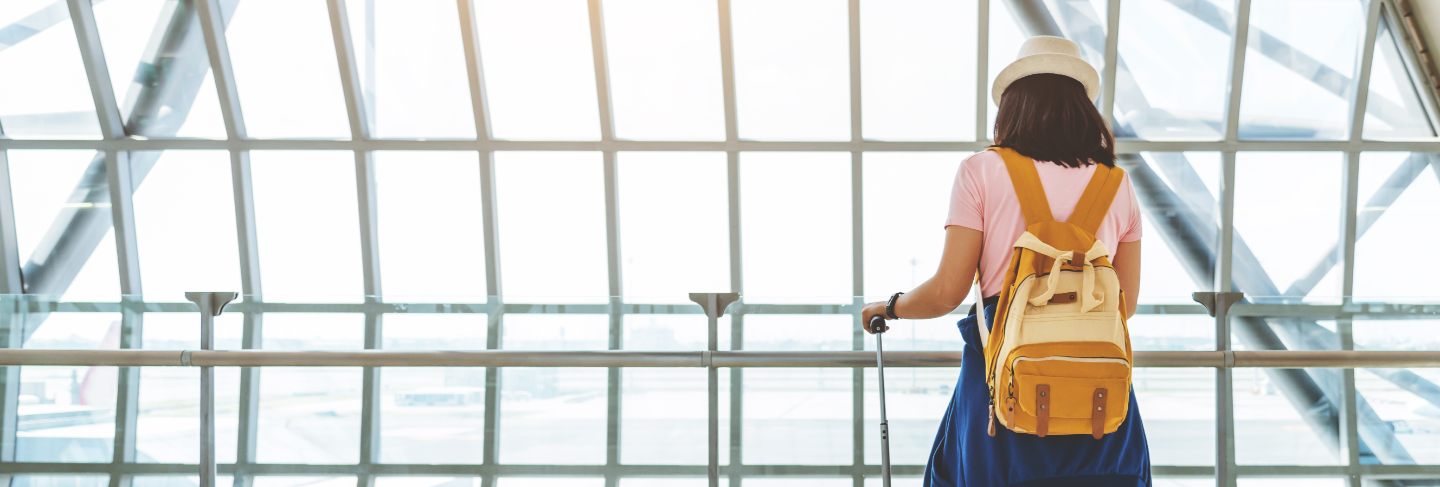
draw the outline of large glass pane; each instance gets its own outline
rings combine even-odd
[[[184,292],[202,290],[240,290],[240,282],[229,154],[222,151],[131,152],[132,164],[141,164],[151,160],[155,162],[142,184],[136,186],[133,200],[136,238],[144,293],[149,301],[184,302]]]
[[[605,480],[601,478],[559,477],[498,477],[497,482],[497,487],[599,487],[604,485]]]
[[[1242,290],[1256,299],[1276,299],[1269,296],[1282,296],[1290,300],[1333,300],[1340,294],[1338,266],[1323,266],[1338,250],[1339,225],[1341,205],[1342,154],[1318,152],[1295,153],[1273,152],[1246,152],[1237,155],[1235,209],[1235,277]],[[1276,182],[1284,182],[1283,190],[1276,187]]]
[[[742,448],[744,464],[850,464],[853,452],[853,398],[854,378],[851,370],[835,368],[794,368],[772,369],[745,369],[743,380]],[[780,350],[829,351],[850,350],[854,327],[853,318],[848,315],[747,315],[745,319],[745,350]]]
[[[1132,388],[1144,424],[1152,463],[1156,465],[1213,465],[1215,461],[1215,423],[1216,411],[1214,370],[1208,369],[1154,368],[1138,368],[1133,371]]]
[[[314,151],[257,151],[251,153],[259,257],[262,279],[267,299],[288,301],[349,302],[360,301],[363,293],[359,247],[359,232],[354,159],[350,152]]]
[[[849,478],[744,478],[741,484],[744,487],[844,487],[853,485],[853,480]]]
[[[76,258],[84,259],[83,265],[68,286],[57,286],[53,289],[36,290],[33,283],[30,293],[60,294],[64,300],[95,301],[116,301],[119,296],[118,266],[112,231],[106,230],[99,238],[78,236],[64,233],[75,222],[94,218],[109,222],[112,218],[103,158],[96,159],[96,152],[81,150],[8,150],[8,156],[19,258],[21,262],[56,263],[55,249],[62,235],[69,240]],[[44,271],[54,274],[63,270],[50,266]],[[28,276],[32,283],[41,280],[34,276]],[[63,282],[63,278],[50,277],[57,282]]]
[[[318,367],[267,367],[260,374],[259,422],[257,445],[257,461],[269,463],[304,464],[332,464],[355,463],[359,460],[362,375],[360,368]],[[363,348],[363,314],[302,313],[266,313],[262,348],[273,350],[354,350]]]
[[[1266,0],[1253,2],[1241,104],[1239,133],[1242,138],[1266,138],[1341,139],[1348,135],[1348,101],[1365,17],[1361,3],[1345,0]]]
[[[136,426],[136,460],[142,462],[173,463],[197,463],[199,459],[199,369],[192,367],[146,367],[140,369],[139,408]],[[216,386],[216,442],[217,460],[222,463],[234,462],[238,419],[239,369],[234,367],[215,368]],[[143,348],[159,350],[193,350],[199,348],[200,328],[193,313],[147,313],[144,317]],[[240,349],[242,334],[242,316],[237,313],[227,313],[215,318],[215,344],[217,349]],[[186,479],[177,477],[160,477],[181,483]]]
[[[1440,336],[1434,332],[1440,328],[1440,320],[1426,319],[1415,319],[1409,316],[1403,316],[1398,320],[1354,320],[1353,332],[1355,348],[1363,350],[1440,350]]]
[[[430,301],[453,302],[485,302],[487,293],[479,162],[476,153],[433,151],[398,152],[374,152],[377,199],[382,289],[387,301],[415,302]]]
[[[605,238],[604,184],[600,154],[593,152],[500,152],[495,154],[497,205],[503,286],[508,302],[602,302],[608,294],[608,275]]]
[[[941,421],[944,417],[960,373],[960,368],[887,368],[885,380],[887,416],[892,465],[926,465]],[[873,465],[881,464],[879,429],[879,385],[875,368],[865,368],[864,443],[865,463]],[[885,348],[891,349],[888,339]],[[890,332],[886,332],[886,339],[890,338]]]
[[[20,383],[17,414],[16,461],[27,462],[109,462],[112,458],[115,428],[115,411],[118,376],[118,367],[54,366],[28,366],[20,368]],[[122,319],[118,313],[51,313],[22,344],[23,349],[119,349]]]
[[[492,134],[498,139],[551,140],[594,140],[599,138],[599,121],[587,5],[583,0],[559,0],[517,2],[505,0],[480,0],[476,2],[478,32],[480,40]]]
[[[851,231],[850,158],[848,153],[741,153],[740,179],[744,290],[747,302],[827,302],[848,303],[853,292],[851,285]]]
[[[623,152],[618,155],[618,168],[620,243],[623,293],[628,301],[644,302],[689,303],[688,292],[730,291],[726,156],[722,153]]]
[[[656,140],[716,140],[724,138],[717,10],[714,3],[701,1],[645,0],[610,0],[604,2],[606,47],[616,134],[618,138]]]
[[[1440,287],[1426,281],[1426,273],[1408,271],[1413,265],[1413,244],[1418,241],[1432,241],[1436,235],[1434,227],[1424,222],[1440,221],[1440,178],[1433,177],[1437,162],[1434,154],[1395,152],[1370,152],[1361,156],[1354,292],[1360,300],[1385,300],[1407,302],[1440,302]]]
[[[380,137],[470,138],[475,137],[473,112],[459,29],[460,25],[455,3],[358,0],[348,0],[347,9],[357,68],[373,133]]]
[[[1223,110],[1226,98],[1233,27],[1232,1],[1206,0],[1191,2],[1129,2],[1124,5],[1120,18],[1119,54],[1124,63],[1118,66],[1115,110],[1118,135],[1151,139],[1219,139],[1223,134]]]
[[[340,87],[335,48],[325,3],[316,1],[248,0],[235,8],[227,21],[226,36],[248,135],[261,138],[285,138],[308,137],[348,138],[350,134],[346,111]]]
[[[1153,152],[1140,154],[1150,171],[1133,170],[1127,174],[1144,211],[1142,217],[1142,252],[1141,265],[1143,272],[1138,302],[1142,304],[1193,304],[1192,292],[1211,290],[1214,281],[1205,273],[1193,272],[1213,265],[1207,253],[1213,254],[1218,247],[1218,219],[1216,215],[1221,157],[1219,153],[1192,152],[1178,153]],[[1237,200],[1236,214],[1240,215],[1242,208]],[[1147,194],[1169,197],[1160,198],[1141,196]],[[1143,177],[1152,174],[1159,177]],[[1237,270],[1237,274],[1249,271]]]
[[[848,140],[850,136],[850,98],[847,7],[845,2],[833,0],[800,0],[781,2],[758,0],[735,0],[731,4],[734,47],[735,83],[739,137],[747,139],[794,140]]]
[[[109,485],[109,476],[103,475],[19,475],[12,478],[11,483],[12,487],[104,487]]]
[[[607,371],[601,368],[506,368],[501,370],[500,411],[500,439],[499,462],[510,464],[554,464],[561,458],[565,464],[601,464],[605,463],[607,411],[606,401]],[[505,317],[502,347],[511,350],[603,350],[608,348],[608,318],[603,315],[557,314],[510,314]]]
[[[375,480],[378,487],[479,487],[483,484],[480,477],[449,477],[427,476],[418,476],[416,477],[377,477]]]
[[[707,435],[708,403],[707,371],[701,368],[673,369],[629,368],[622,370],[621,393],[621,464],[705,464],[707,460],[708,439]],[[708,347],[708,323],[704,315],[626,314],[623,319],[623,348],[629,350],[660,351],[693,351]],[[720,464],[729,463],[729,369],[721,369],[719,373],[720,393]],[[719,350],[729,350],[730,320],[728,316],[718,321]]]
[[[1356,388],[1360,395],[1375,411],[1376,419],[1362,418],[1361,422],[1378,420],[1380,424],[1367,425],[1392,432],[1410,458],[1397,458],[1393,456],[1381,456],[1378,461],[1385,464],[1440,464],[1440,424],[1434,412],[1436,399],[1432,391],[1419,388],[1414,382],[1403,380],[1397,373],[1412,374],[1417,378],[1433,384],[1440,380],[1440,369],[1367,369],[1356,372]],[[1427,323],[1433,328],[1436,322]]]
[[[965,153],[867,152],[864,156],[863,172],[864,190],[864,279],[867,301],[885,300],[896,291],[908,291],[932,277],[938,267],[946,233],[944,222],[948,211],[950,194],[959,164]],[[891,322],[892,331],[886,334],[888,349],[960,350],[963,344],[955,323],[968,311],[974,296],[967,296],[966,301],[949,316],[926,320],[903,320]]]
[[[169,35],[171,26],[189,26],[197,30],[194,8],[165,8],[165,0],[91,0],[115,97],[130,134],[151,137],[190,137],[222,138],[226,135],[203,41],[198,34],[185,37],[186,44],[176,52],[148,51],[148,47]],[[171,22],[171,15],[183,15],[189,22]],[[143,100],[148,106],[136,106]]]
[[[343,487],[355,484],[355,477],[302,477],[280,476],[255,476],[252,483],[257,487]]]
[[[1319,391],[1338,386],[1338,371],[1334,369],[1268,369],[1249,368],[1235,370],[1233,391],[1235,422],[1234,431],[1237,463],[1244,465],[1333,465],[1341,462],[1336,453],[1339,416],[1325,414],[1340,411],[1338,407],[1320,408],[1309,399],[1300,396],[1299,389]],[[1312,377],[1324,374],[1335,376],[1337,380],[1317,383],[1309,382]],[[1309,383],[1319,386],[1311,389],[1285,387],[1286,382]]]
[[[976,22],[976,10],[970,2],[950,2],[939,0],[867,0],[861,2],[861,27],[862,111],[864,122],[864,136],[868,139],[903,140],[973,140],[975,127],[975,73],[976,37],[973,30]]]
[[[72,21],[65,3],[48,0],[19,0],[0,2],[0,26],[5,33],[0,52],[0,69],[11,75],[0,76],[0,123],[6,136],[17,138],[100,138],[98,121],[86,74],[77,44]]]
[[[1416,86],[1406,68],[1400,49],[1410,49],[1403,36],[1397,36],[1387,22],[1382,21],[1376,41],[1370,84],[1370,93],[1367,100],[1364,136],[1368,139],[1392,139],[1433,138],[1436,134],[1433,124],[1426,115]]]
[[[440,463],[481,464],[483,455],[484,406],[486,369],[477,367],[397,367],[381,369],[381,399],[378,405],[381,421],[381,461],[387,463],[432,464]],[[487,319],[485,314],[405,314],[387,314],[384,319],[384,348],[391,350],[480,350],[486,347]]]

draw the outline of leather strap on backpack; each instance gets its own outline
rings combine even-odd
[[[1054,220],[1049,203],[1040,180],[1038,172],[1035,168],[1033,159],[1020,154],[1012,149],[1001,147],[992,147],[988,148],[1001,156],[1004,161],[1027,225]]]

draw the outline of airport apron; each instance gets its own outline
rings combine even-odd
[[[1027,434],[1017,434],[997,424],[995,438],[988,435],[988,397],[985,376],[985,363],[976,319],[973,313],[957,323],[965,343],[960,374],[950,402],[937,432],[925,472],[924,483],[926,487],[972,487],[1151,486],[1151,480],[1147,441],[1132,387],[1128,417],[1118,430],[1097,440],[1088,435],[1071,435],[1040,437]],[[994,317],[994,300],[986,299],[986,317]]]

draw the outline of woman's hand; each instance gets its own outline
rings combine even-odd
[[[862,309],[861,322],[861,327],[868,333],[873,334],[876,332],[870,328],[871,319],[876,316],[885,317],[885,312],[886,302],[881,301],[866,304]]]

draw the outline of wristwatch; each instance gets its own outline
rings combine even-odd
[[[885,315],[887,319],[894,320],[899,319],[895,312],[895,305],[900,295],[905,294],[902,292],[897,292],[891,296],[885,307]]]

